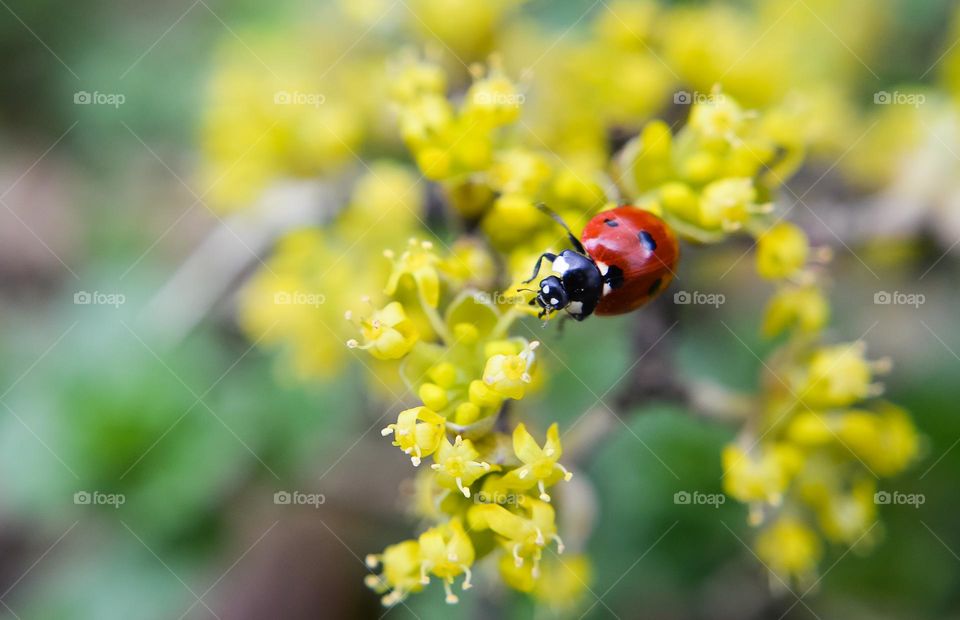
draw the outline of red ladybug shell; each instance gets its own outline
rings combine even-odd
[[[598,315],[614,315],[628,313],[643,305],[668,286],[674,275],[679,256],[679,246],[675,235],[662,219],[651,213],[633,206],[622,206],[598,214],[589,221],[583,231],[581,240],[586,251],[604,273],[613,265],[623,272],[623,286],[606,290],[594,312]]]

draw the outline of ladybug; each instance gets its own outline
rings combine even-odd
[[[552,262],[552,271],[559,273],[540,280],[536,296],[529,305],[540,305],[540,318],[561,310],[580,322],[591,315],[616,315],[630,312],[645,304],[667,287],[674,275],[679,256],[679,246],[676,236],[666,222],[648,211],[628,205],[601,212],[593,217],[584,228],[581,242],[559,216],[543,204],[539,207],[565,229],[574,248],[564,250],[558,255],[547,251],[538,258],[531,277],[524,285],[536,279],[544,259]]]

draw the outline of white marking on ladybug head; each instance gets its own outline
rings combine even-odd
[[[595,261],[596,264],[602,276],[606,275],[609,269],[609,266],[601,261]]]
[[[611,285],[607,282],[603,283],[602,296],[605,296],[609,294],[612,290],[612,289]]]
[[[558,256],[552,263],[552,269],[558,273],[563,274],[570,270],[570,265],[562,256]]]
[[[556,305],[560,302],[559,301],[557,298],[550,298],[550,304],[555,306]]]

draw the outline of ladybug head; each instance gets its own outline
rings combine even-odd
[[[588,256],[569,249],[558,254],[545,253],[537,260],[532,277],[523,283],[532,282],[538,275],[543,260],[549,260],[552,264],[551,269],[559,275],[551,275],[540,280],[536,291],[536,296],[528,303],[541,307],[540,318],[564,309],[570,317],[582,321],[594,311],[602,294],[604,283],[603,278],[596,263]]]
[[[549,276],[540,281],[537,295],[535,301],[543,310],[543,314],[561,310],[567,307],[569,303],[569,298],[563,283],[559,277],[555,276]]]

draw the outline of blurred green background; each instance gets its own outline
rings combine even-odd
[[[94,0],[74,3],[4,0],[0,9],[0,195],[0,615],[21,618],[247,618],[380,617],[384,612],[363,585],[363,555],[410,534],[396,490],[405,474],[400,457],[378,434],[381,412],[354,368],[333,384],[294,385],[277,374],[270,358],[241,335],[234,324],[232,291],[222,295],[187,333],[174,336],[153,304],[190,253],[221,221],[191,195],[199,116],[215,48],[244,29],[294,20],[312,7],[290,1],[128,3]],[[849,338],[867,332],[872,356],[892,356],[897,368],[886,381],[889,397],[911,411],[926,442],[923,461],[886,487],[926,495],[924,506],[883,506],[882,538],[869,556],[835,550],[825,559],[820,587],[802,598],[768,595],[763,571],[747,547],[745,509],[731,502],[717,509],[677,506],[670,498],[681,488],[720,493],[720,450],[735,430],[664,401],[620,413],[632,432],[621,426],[577,463],[597,489],[596,529],[589,548],[596,570],[587,616],[635,618],[960,618],[959,448],[960,344],[956,255],[921,233],[895,264],[883,252],[857,249],[867,265],[839,246],[834,274],[835,331]],[[747,246],[709,248],[681,274],[691,288],[721,292],[734,301],[712,313],[684,307],[673,338],[682,377],[710,378],[744,390],[754,387],[768,345],[755,336],[766,291],[758,290],[746,260],[718,285],[716,265],[731,265]],[[541,410],[556,412],[561,424],[577,419],[639,355],[608,321],[597,320],[544,340],[571,365],[556,364]],[[897,4],[898,41],[882,67],[885,82],[913,81],[946,47],[949,1],[913,0]],[[522,596],[483,591],[450,609],[433,586],[389,617],[530,617],[535,611]],[[571,25],[590,2],[532,2],[527,10],[559,28]],[[872,304],[879,279],[890,289],[922,292],[927,302],[917,309]],[[274,492],[295,489],[324,494],[324,505],[294,509],[274,504]],[[73,105],[79,90],[124,94],[119,107]],[[122,493],[122,506],[77,504],[74,493]],[[83,292],[122,296],[123,303],[85,305],[74,300]],[[816,169],[796,182],[802,187],[824,171]]]

